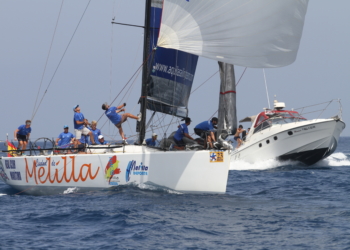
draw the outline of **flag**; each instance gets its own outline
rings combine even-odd
[[[12,143],[7,140],[6,142],[7,142],[8,151],[13,150],[17,150],[17,149]],[[13,157],[15,152],[11,151],[12,152],[8,152],[8,157]]]

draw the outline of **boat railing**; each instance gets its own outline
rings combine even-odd
[[[299,114],[303,116],[307,114],[315,113],[319,112],[319,114],[316,119],[319,119],[323,113],[327,110],[332,103],[338,103],[339,107],[336,116],[342,119],[342,107],[341,100],[339,99],[333,99],[329,101],[316,104],[293,109],[299,112]],[[326,107],[320,109],[309,111],[307,109],[323,105]],[[302,111],[299,111],[300,110]]]

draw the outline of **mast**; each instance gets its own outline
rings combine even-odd
[[[221,84],[220,85],[220,93],[218,115],[218,137],[222,132],[222,130],[226,130],[229,135],[235,133],[237,128],[236,95],[236,87],[234,71],[234,65],[222,62],[218,62],[219,64]]]
[[[142,81],[141,96],[139,101],[140,105],[140,112],[142,115],[141,121],[137,122],[137,126],[136,131],[139,132],[139,142],[141,145],[145,137],[146,123],[146,117],[147,99],[147,95],[148,83],[147,82],[149,74],[148,70],[148,66],[149,60],[147,59],[149,54],[150,34],[150,24],[151,4],[152,0],[146,0],[145,9],[145,14],[144,37],[143,60],[144,63],[142,71]]]

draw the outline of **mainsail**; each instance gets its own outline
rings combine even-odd
[[[203,1],[183,0],[164,0],[162,22],[158,42],[159,47],[176,49],[215,60],[251,68],[266,68],[286,66],[295,61],[302,33],[308,0],[266,0],[262,1],[254,0],[207,0]]]
[[[148,79],[147,100],[147,109],[172,115],[181,117],[185,117],[188,115],[188,111],[187,107],[197,63],[198,59],[198,56],[186,53],[181,51],[170,49],[158,48],[155,52],[149,59],[151,67],[149,70],[150,76]],[[158,0],[152,0],[150,17],[150,35],[149,54],[156,46],[159,33],[160,23],[162,12],[162,1]]]

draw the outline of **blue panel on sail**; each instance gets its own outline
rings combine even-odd
[[[149,59],[152,66],[150,70],[150,77],[148,80],[148,87],[147,108],[155,111],[182,117],[186,117],[188,113],[187,107],[190,94],[195,73],[198,57],[194,55],[184,52],[171,49],[158,48],[151,58]],[[151,39],[149,49],[150,52],[157,43],[161,17],[161,13],[162,9],[152,3],[151,14]]]

